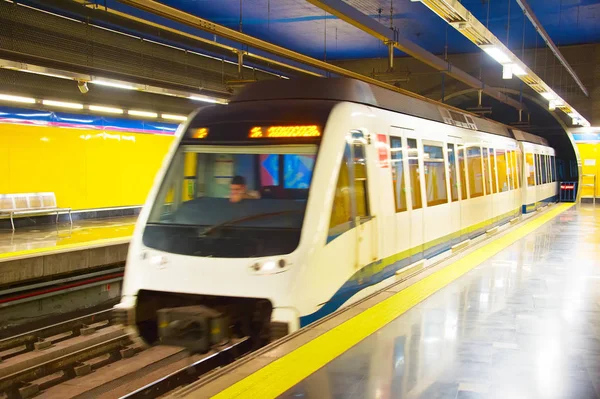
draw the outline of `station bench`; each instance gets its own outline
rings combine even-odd
[[[47,214],[56,214],[56,222],[58,224],[59,214],[63,212],[68,212],[70,222],[72,226],[71,208],[61,208],[57,206],[55,193],[51,192],[45,193],[4,194],[0,194],[0,215],[9,215],[13,231],[15,230],[14,221],[14,217]]]

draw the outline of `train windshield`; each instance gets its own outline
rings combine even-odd
[[[143,235],[143,243],[149,247],[172,253],[203,257],[236,258],[280,255],[292,252],[298,245],[318,148],[318,144],[264,144],[256,145],[236,146],[184,144],[178,149],[157,197]]]

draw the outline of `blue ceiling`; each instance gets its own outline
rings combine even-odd
[[[160,0],[163,3],[237,30],[240,28],[240,7],[242,31],[248,34],[320,59],[348,59],[387,56],[386,48],[381,42],[303,0]],[[390,27],[390,2],[392,6],[392,24],[402,35],[434,53],[442,54],[447,46],[448,53],[476,52],[476,47],[421,3],[408,0],[346,0],[350,4],[384,24]],[[600,2],[596,0],[529,0],[530,6],[555,43],[560,46],[585,43],[600,42]],[[461,3],[468,9],[499,38],[518,54],[523,45],[527,48],[536,47],[544,45],[531,24],[525,17],[515,0],[476,0],[465,0]]]

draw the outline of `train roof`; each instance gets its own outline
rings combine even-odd
[[[230,103],[270,100],[281,100],[304,99],[340,101],[354,102],[456,126],[468,129],[480,131],[544,145],[548,145],[546,140],[532,134],[516,130],[497,122],[483,118],[474,115],[432,100],[426,101],[353,79],[345,78],[310,78],[266,80],[256,82],[247,86],[238,94],[231,99]]]

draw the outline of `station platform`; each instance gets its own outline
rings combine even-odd
[[[102,244],[113,243],[121,241],[128,242],[133,233],[133,229],[137,219],[136,215],[123,217],[100,219],[87,219],[76,221],[72,225],[68,224],[48,225],[37,227],[27,227],[18,229],[14,231],[0,231],[0,261],[52,253],[64,250],[82,248]]]
[[[173,397],[258,398],[508,398],[600,398],[600,208],[557,204],[548,210],[441,264],[416,282],[398,282],[341,313],[337,318],[326,319],[297,332],[279,344],[273,344],[215,375],[175,393]]]

